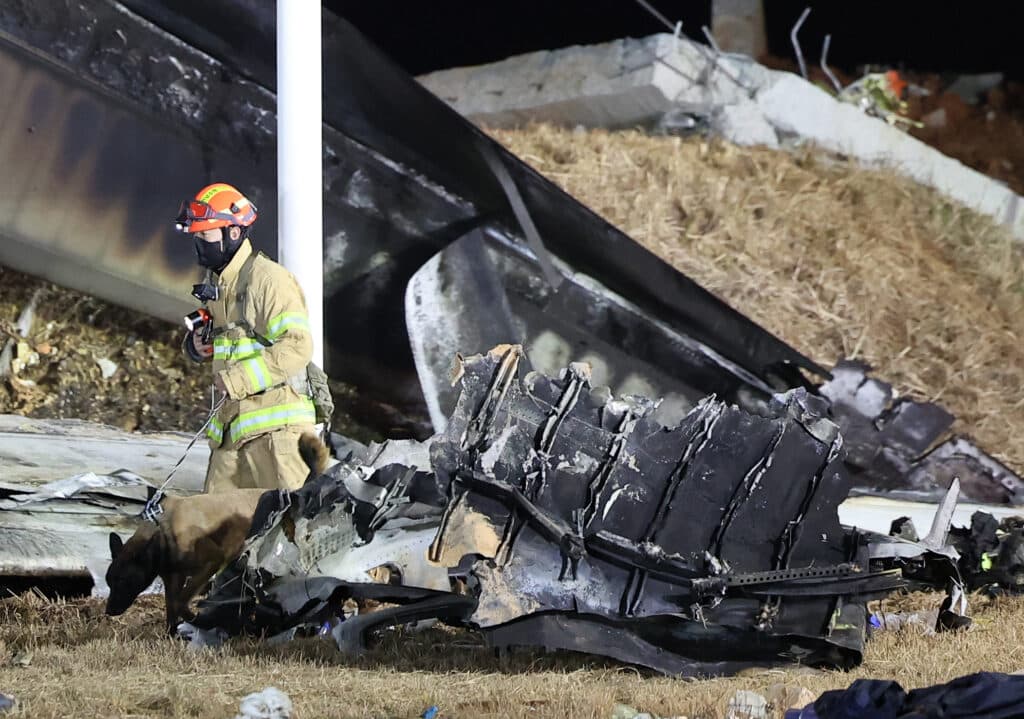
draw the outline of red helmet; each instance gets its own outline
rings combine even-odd
[[[246,227],[252,224],[257,218],[257,211],[255,206],[233,186],[223,183],[215,183],[202,188],[193,199],[183,202],[175,226],[177,230],[187,233],[193,233],[215,228],[235,225]]]

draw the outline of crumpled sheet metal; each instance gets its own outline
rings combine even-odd
[[[195,626],[272,633],[328,619],[345,598],[372,598],[400,605],[342,621],[331,633],[346,651],[361,651],[368,631],[391,624],[433,617],[479,629],[496,648],[516,645],[585,651],[675,675],[726,674],[747,666],[795,660],[848,668],[860,661],[865,635],[865,601],[904,585],[899,572],[872,567],[866,543],[838,523],[837,507],[849,490],[840,435],[823,401],[800,389],[777,397],[762,417],[707,397],[674,428],[653,420],[656,402],[638,397],[612,398],[604,388],[591,388],[587,364],[572,364],[555,380],[530,369],[518,344],[461,360],[455,375],[463,390],[445,431],[429,441],[430,469],[393,463],[399,454],[391,453],[382,467],[366,455],[341,464],[296,492],[265,494],[254,520],[255,533],[241,559],[218,580]],[[401,584],[374,584],[370,564],[386,557]],[[372,548],[374,557],[353,574],[353,557]],[[378,489],[352,485],[353,477]]]
[[[493,643],[535,644],[592,651],[671,673],[716,673],[789,655],[846,666],[858,661],[863,639],[862,597],[894,586],[894,575],[869,573],[864,551],[839,526],[836,509],[849,489],[837,427],[824,416],[825,405],[801,390],[779,398],[770,417],[758,417],[707,398],[675,428],[666,428],[649,418],[655,403],[639,398],[612,399],[590,388],[585,365],[571,365],[558,381],[530,371],[518,346],[504,346],[463,362],[460,370],[463,393],[446,431],[431,443],[432,464],[440,485],[449,487],[449,500],[430,559],[455,566],[452,545],[464,550],[478,536],[487,540],[464,557],[473,560],[467,574],[478,587],[478,604],[468,622],[489,632]]]
[[[955,418],[938,404],[897,397],[891,385],[868,375],[871,367],[858,361],[842,360],[832,369],[832,378],[820,387],[820,393],[830,401],[833,415],[840,427],[846,444],[848,466],[854,479],[855,493],[866,494],[876,493],[897,498],[938,501],[955,478],[959,478],[963,495],[969,501],[997,504],[1024,504],[1024,480],[962,436],[946,437]]]
[[[135,530],[143,505],[155,488],[139,476],[125,470],[119,470],[106,476],[88,472],[41,485],[6,485],[0,491],[0,535],[0,576],[43,577],[75,576],[88,577],[92,566],[109,558],[109,532],[114,531],[127,537]]]
[[[268,492],[260,500],[253,519],[253,530],[239,558],[217,577],[195,625],[206,630],[217,627],[233,632],[251,631],[275,633],[337,615],[336,609],[347,597],[400,603],[427,598],[451,589],[447,569],[427,562],[426,553],[439,525],[442,494],[438,492],[432,473],[394,463],[395,457],[430,461],[419,442],[401,441],[375,445],[329,469],[327,473],[295,491]]]

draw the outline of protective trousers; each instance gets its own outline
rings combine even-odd
[[[231,444],[226,439],[223,445],[211,451],[205,483],[204,491],[210,493],[228,491],[241,488],[286,489],[296,489],[302,486],[309,473],[309,469],[298,452],[299,438],[303,432],[315,432],[313,425],[290,425],[261,435],[238,445]]]

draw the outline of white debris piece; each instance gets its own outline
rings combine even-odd
[[[289,719],[294,711],[290,698],[283,692],[273,687],[268,687],[262,691],[248,695],[241,701],[239,713],[234,719]]]
[[[768,719],[768,702],[763,696],[755,692],[746,690],[738,690],[729,702],[727,713],[728,719]]]
[[[208,629],[201,629],[188,622],[182,622],[177,626],[176,631],[178,636],[189,641],[188,649],[192,650],[211,649],[220,647],[228,637],[227,632],[219,628]],[[253,717],[265,715],[253,713]],[[244,699],[242,706],[243,710],[246,704]],[[245,699],[259,695],[253,694]],[[279,716],[275,714],[270,716]],[[251,715],[243,715],[247,717]]]
[[[106,358],[100,358],[96,360],[96,362],[100,368],[103,379],[108,379],[114,375],[118,368],[117,364]]]

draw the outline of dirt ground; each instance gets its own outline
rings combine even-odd
[[[386,637],[366,657],[342,657],[330,641],[311,638],[272,648],[246,640],[234,640],[218,650],[193,651],[183,642],[161,636],[162,600],[150,597],[117,619],[104,616],[98,600],[55,602],[27,594],[0,602],[0,692],[14,695],[21,702],[13,717],[186,717],[220,719],[233,716],[243,695],[273,686],[287,693],[295,705],[295,719],[419,717],[428,706],[437,705],[443,718],[501,717],[531,719],[607,719],[618,702],[663,716],[725,717],[728,700],[741,688],[766,693],[775,683],[806,689],[815,694],[849,685],[855,678],[882,677],[898,680],[905,689],[936,684],[980,670],[1014,672],[1024,667],[1024,599],[973,600],[974,628],[963,634],[926,635],[920,625],[879,632],[869,641],[863,665],[850,672],[826,672],[795,666],[788,669],[748,670],[738,677],[700,681],[671,679],[569,653],[542,655],[521,650],[499,658],[472,632],[438,628],[416,634],[397,632]],[[886,604],[885,611],[936,608],[939,595],[913,595]]]
[[[182,329],[0,266],[0,347],[13,336],[15,340],[13,372],[0,383],[0,412],[40,417],[75,418],[101,422],[130,431],[196,430],[206,417],[209,398],[207,387],[209,380],[180,352]],[[15,322],[35,292],[40,290],[35,321],[27,342],[15,336]],[[100,361],[113,363],[114,373],[104,378]]]

